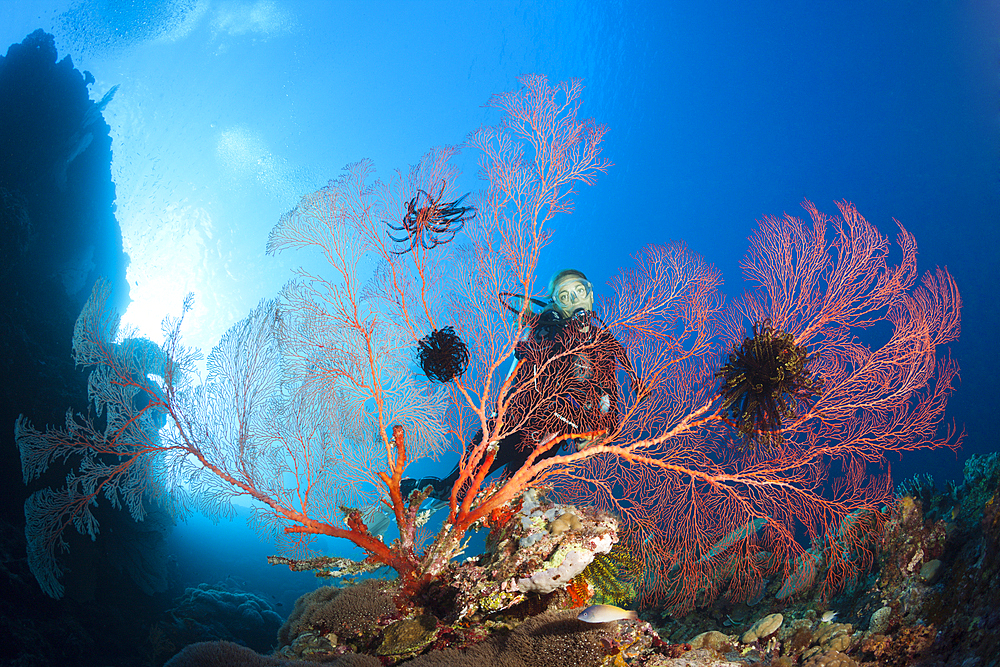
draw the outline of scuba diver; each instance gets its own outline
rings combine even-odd
[[[524,419],[523,427],[501,439],[489,475],[504,467],[510,473],[523,466],[534,448],[554,435],[569,432],[605,431],[608,435],[614,432],[620,420],[617,370],[620,365],[628,374],[632,391],[642,400],[645,393],[621,343],[602,327],[593,309],[593,286],[583,273],[575,269],[566,269],[555,274],[549,282],[549,302],[533,300],[537,305],[545,306],[541,312],[533,315],[529,332],[516,346],[511,405],[507,412],[517,420]],[[413,490],[433,487],[430,497],[440,500],[448,499],[460,472],[457,466],[446,478],[428,477],[402,480],[401,491],[405,497]],[[577,438],[563,444],[577,451],[596,443]],[[555,456],[560,448],[555,446],[539,458]],[[480,429],[473,442],[478,445],[483,435]],[[507,305],[519,315],[522,309]]]

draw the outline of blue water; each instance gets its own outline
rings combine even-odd
[[[6,2],[0,5],[0,44],[16,43],[37,27],[54,33],[60,54],[94,75],[93,100],[121,85],[104,114],[112,128],[118,215],[132,263],[129,278],[133,301],[125,319],[156,338],[163,315],[178,312],[185,292],[197,293],[187,341],[207,349],[260,299],[276,293],[303,256],[265,257],[266,236],[281,215],[356,159],[372,158],[380,171],[406,167],[434,145],[461,143],[470,130],[497,119],[483,104],[494,92],[515,89],[520,73],[543,73],[553,82],[581,76],[586,84],[584,113],[609,126],[603,153],[616,164],[595,186],[580,190],[573,215],[555,221],[555,235],[539,266],[539,276],[573,265],[601,285],[646,244],[682,239],[722,270],[730,297],[741,291],[740,261],[757,217],[799,212],[803,197],[832,213],[835,199],[848,199],[884,233],[895,236],[894,217],[916,236],[921,270],[947,265],[964,297],[962,337],[951,349],[962,368],[961,383],[949,405],[948,417],[968,432],[963,451],[910,454],[893,463],[896,480],[930,470],[938,481],[959,478],[965,457],[997,449],[994,423],[1000,281],[1000,151],[1000,5],[989,0],[962,2],[711,3],[505,2],[178,2]],[[218,538],[220,556],[190,553],[191,580],[232,577],[253,580],[258,589],[289,605],[303,577],[273,580],[262,560],[271,550],[238,522],[209,529],[194,520],[174,531],[179,559],[187,546]],[[222,544],[243,544],[241,560],[226,562]],[[467,188],[476,187],[471,156],[464,163]]]

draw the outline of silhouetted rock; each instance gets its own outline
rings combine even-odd
[[[69,57],[58,60],[53,36],[38,30],[0,56],[0,283],[0,472],[0,522],[5,566],[0,574],[4,604],[0,612],[0,632],[8,639],[0,656],[3,664],[34,665],[67,664],[139,664],[147,657],[134,649],[148,640],[151,601],[116,568],[103,543],[72,536],[72,585],[65,600],[56,602],[44,596],[26,566],[23,501],[33,489],[25,488],[13,432],[14,421],[22,412],[40,426],[64,424],[67,407],[84,413],[87,406],[87,374],[75,368],[70,346],[74,325],[97,277],[104,275],[113,285],[115,306],[123,311],[129,299],[121,231],[114,214],[115,188],[111,177],[111,131],[100,112],[111,96],[92,102],[87,86],[94,78],[75,69]],[[56,464],[41,485],[63,481],[67,470]],[[122,522],[108,522],[107,528],[119,528]]]

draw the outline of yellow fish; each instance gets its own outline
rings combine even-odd
[[[636,610],[625,610],[613,605],[596,604],[592,605],[581,612],[578,616],[579,620],[590,623],[606,623],[618,620],[630,619],[634,620],[638,618]]]

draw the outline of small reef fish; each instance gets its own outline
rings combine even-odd
[[[821,622],[827,623],[832,621],[837,617],[837,612],[832,611],[828,611],[823,614],[821,618]]]
[[[596,604],[589,607],[581,612],[578,616],[579,620],[590,623],[606,623],[618,620],[630,619],[634,620],[638,618],[636,610],[625,610],[613,605]]]

